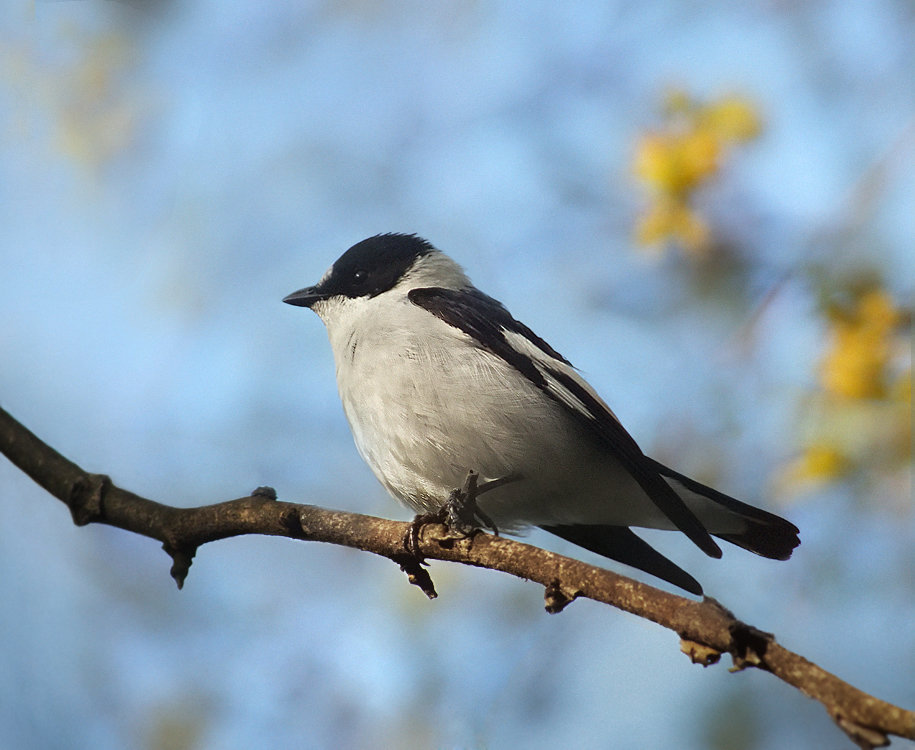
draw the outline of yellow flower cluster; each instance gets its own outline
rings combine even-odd
[[[693,254],[701,254],[710,247],[710,231],[706,222],[692,206],[694,193],[718,173],[726,156],[735,144],[755,138],[761,132],[761,121],[756,109],[748,100],[737,96],[727,96],[709,103],[698,102],[679,90],[667,94],[664,111],[664,125],[660,130],[643,135],[636,144],[633,166],[636,175],[650,191],[651,201],[636,225],[636,241],[645,246],[655,246],[668,241],[675,241]]]
[[[813,399],[808,439],[802,453],[784,472],[782,479],[788,487],[826,482],[854,471],[902,472],[912,459],[912,362],[904,360],[912,354],[902,330],[910,314],[897,306],[886,289],[871,286],[855,294],[853,303],[843,308],[836,308],[827,313],[830,328],[828,348],[821,361],[819,371],[820,394]]]
[[[129,40],[117,33],[98,35],[76,26],[62,24],[54,30],[54,43],[46,45],[12,44],[0,45],[0,76],[23,105],[15,108],[10,121],[16,136],[33,137],[35,133],[43,134],[46,129],[35,121],[49,121],[53,136],[52,145],[61,153],[93,168],[101,166],[127,149],[135,136],[144,106],[135,90],[129,84],[133,55]],[[53,55],[45,54],[44,47],[55,50]]]
[[[902,315],[884,289],[869,289],[861,294],[850,311],[836,309],[830,313],[831,323],[831,346],[822,362],[820,376],[822,385],[827,392],[841,399],[883,398],[887,393],[888,367],[893,353],[896,330]]]
[[[789,467],[788,472],[785,478],[791,483],[819,482],[833,479],[846,473],[849,467],[849,461],[835,446],[822,443],[814,443],[804,449],[801,454]]]
[[[77,35],[72,41],[79,51],[79,58],[72,67],[59,77],[51,95],[57,110],[57,142],[62,152],[91,166],[101,165],[127,148],[135,133],[138,113],[137,101],[125,85],[125,76],[130,60],[130,51],[127,42],[117,34],[92,39]]]

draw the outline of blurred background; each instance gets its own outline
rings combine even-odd
[[[522,3],[320,2],[11,2],[0,20],[0,404],[68,458],[146,497],[182,507],[217,502],[272,484],[281,498],[407,520],[358,458],[336,396],[331,355],[320,320],[279,300],[317,278],[345,248],[378,231],[418,232],[455,257],[483,290],[497,297],[582,370],[649,454],[723,490],[786,516],[800,527],[803,543],[790,562],[769,562],[728,546],[723,561],[711,560],[675,534],[645,534],[736,614],[863,690],[910,708],[915,706],[915,537],[912,494],[911,308],[915,283],[915,7],[905,0]],[[0,458],[0,746],[10,748],[548,748],[780,748],[848,745],[821,707],[767,675],[692,666],[668,630],[585,600],[552,617],[543,612],[541,588],[496,573],[434,563],[430,569],[441,597],[430,603],[391,563],[355,551],[273,538],[242,537],[201,547],[182,592],[167,575],[170,561],[154,541],[104,526],[74,527],[65,508]],[[530,541],[604,565],[579,549],[532,533]]]

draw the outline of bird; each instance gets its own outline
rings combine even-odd
[[[283,302],[313,310],[325,325],[333,354],[339,395],[359,453],[391,496],[419,514],[436,513],[472,475],[479,477],[478,518],[497,529],[518,535],[536,526],[592,552],[643,571],[697,596],[704,593],[700,582],[637,535],[631,527],[679,530],[710,557],[723,556],[713,536],[770,559],[787,560],[799,543],[798,528],[785,519],[713,489],[645,455],[611,409],[564,356],[517,319],[500,302],[476,288],[458,263],[417,234],[382,233],[358,242],[343,253],[317,282],[285,296]]]

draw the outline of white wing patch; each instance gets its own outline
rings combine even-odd
[[[525,336],[517,332],[502,328],[501,330],[507,342],[515,349],[529,358],[543,377],[552,395],[569,408],[593,420],[599,420],[601,415],[595,414],[574,394],[555,377],[551,372],[559,372],[573,381],[599,404],[613,420],[619,423],[618,419],[611,409],[596,392],[572,366],[550,355]]]

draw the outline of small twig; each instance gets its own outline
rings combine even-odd
[[[420,557],[407,553],[399,556],[396,555],[391,558],[395,563],[398,563],[401,569],[407,576],[409,583],[420,588],[429,599],[435,599],[438,595],[434,587],[434,584],[428,571],[424,566],[424,562]]]
[[[707,666],[715,662],[719,654],[730,653],[736,669],[757,668],[771,673],[821,703],[836,723],[862,749],[887,745],[890,734],[915,740],[915,713],[870,696],[780,645],[773,636],[740,621],[712,598],[699,602],[666,592],[603,569],[532,546],[480,532],[464,538],[449,537],[445,527],[429,523],[416,532],[417,553],[424,558],[451,561],[500,571],[544,585],[548,611],[559,612],[577,597],[587,597],[652,621],[679,634],[682,649],[696,662]],[[197,549],[205,543],[237,535],[257,533],[338,544],[370,552],[394,560],[430,598],[436,596],[430,575],[417,558],[405,554],[404,538],[411,524],[276,500],[269,488],[260,488],[251,496],[195,508],[177,508],[148,500],[116,486],[105,476],[89,474],[50,448],[0,408],[0,451],[37,483],[68,506],[76,523],[104,523],[159,540],[173,560],[172,575],[181,586]]]

